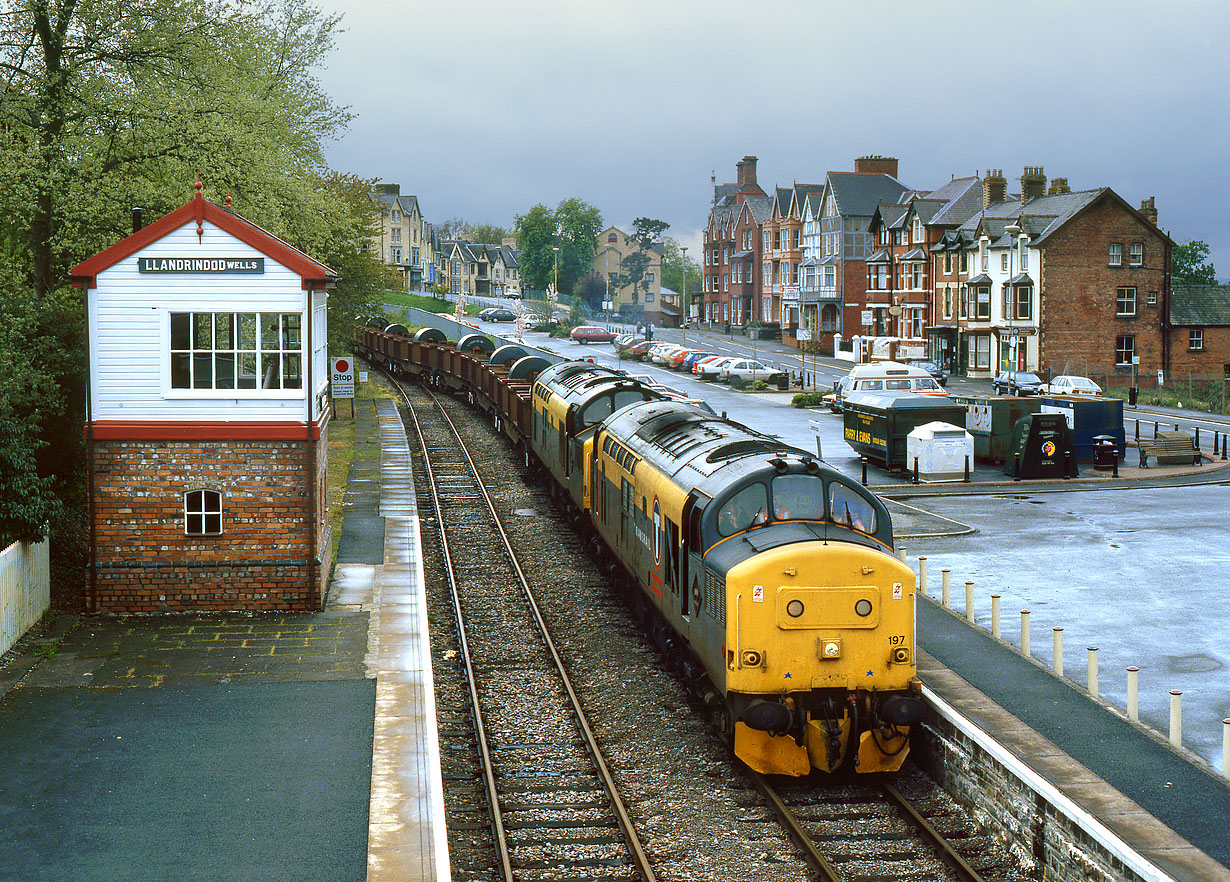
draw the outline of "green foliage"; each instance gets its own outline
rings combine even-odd
[[[1171,252],[1172,285],[1217,285],[1217,279],[1213,265],[1209,262],[1210,248],[1207,243],[1197,240],[1187,240],[1174,246]]]
[[[639,217],[634,220],[633,232],[627,236],[625,244],[637,248],[624,257],[622,264],[623,270],[617,278],[619,288],[628,286],[641,291],[640,302],[644,302],[644,297],[651,289],[651,284],[645,276],[651,263],[650,249],[669,225],[664,221],[643,217]]]
[[[662,260],[662,286],[686,295],[684,288],[685,265],[688,288],[693,291],[700,291],[703,284],[703,273],[700,264],[692,258],[685,258],[678,242],[668,236],[664,241],[664,252]]]
[[[801,392],[795,394],[792,398],[791,403],[794,408],[804,408],[817,407],[822,404],[823,393],[817,392]]]
[[[730,387],[734,390],[742,390],[748,385],[748,381],[742,377],[737,375],[732,375],[730,378]]]
[[[516,222],[521,277],[528,289],[543,289],[552,284],[558,271],[558,293],[573,293],[579,281],[589,274],[596,251],[596,240],[603,227],[602,215],[597,208],[575,198],[561,200],[554,212],[543,204],[536,205],[525,214],[517,217]]]

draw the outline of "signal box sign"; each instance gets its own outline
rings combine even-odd
[[[334,357],[331,361],[331,375],[332,397],[336,399],[341,398],[354,398],[355,380],[355,372],[353,359],[348,356]]]

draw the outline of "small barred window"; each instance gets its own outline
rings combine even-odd
[[[209,490],[194,490],[184,494],[184,527],[186,535],[218,535],[222,533],[222,523],[221,492]]]

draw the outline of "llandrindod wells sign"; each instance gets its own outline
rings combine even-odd
[[[264,274],[264,258],[224,258],[168,257],[147,257],[138,259],[139,273],[247,273]]]

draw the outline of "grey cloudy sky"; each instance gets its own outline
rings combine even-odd
[[[327,148],[331,168],[400,183],[403,193],[417,194],[428,221],[456,217],[505,225],[532,206],[576,196],[600,208],[607,221],[627,228],[636,216],[660,217],[683,244],[698,246],[712,193],[709,175],[732,182],[739,157],[757,154],[762,187],[822,181],[827,170],[851,170],[855,156],[874,153],[899,157],[901,182],[918,189],[936,188],[952,178],[1002,167],[1013,189],[1024,165],[1042,165],[1048,177],[1065,176],[1074,190],[1108,185],[1134,206],[1155,195],[1160,226],[1179,241],[1195,237],[1211,244],[1219,278],[1230,278],[1230,215],[1227,198],[1230,5],[1221,0],[1159,0],[905,3],[693,0],[390,2],[382,0],[321,0],[344,16],[344,31],[321,76],[331,95],[358,115],[346,136]]]

